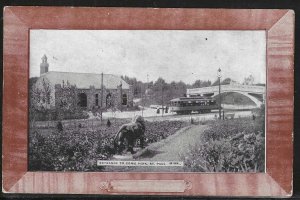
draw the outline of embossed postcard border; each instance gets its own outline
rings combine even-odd
[[[292,196],[293,135],[294,89],[294,12],[290,10],[274,10],[192,9],[115,8],[81,8],[59,7],[5,7],[4,12],[4,45],[3,60],[4,68],[3,103],[2,158],[3,192],[12,193],[39,193],[106,194],[187,195],[216,196]],[[74,172],[29,172],[27,168],[28,156],[28,88],[29,66],[29,29],[79,29],[148,30],[265,30],[267,34],[267,85],[266,104],[267,108],[266,119],[266,173],[140,173]],[[155,189],[149,191],[149,184]],[[143,186],[134,189],[138,184]],[[166,189],[161,189],[164,184]],[[122,184],[126,185],[125,190]]]

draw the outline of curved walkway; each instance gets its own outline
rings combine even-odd
[[[128,160],[153,161],[182,161],[182,156],[188,153],[189,149],[193,147],[200,142],[200,137],[203,132],[207,127],[207,125],[192,125],[194,126],[189,126],[182,129],[178,131],[178,132],[159,142],[151,144],[147,147],[141,151],[133,155],[134,159],[125,159]],[[127,171],[148,172],[183,172],[183,167],[140,167],[134,167],[109,167],[104,171]]]

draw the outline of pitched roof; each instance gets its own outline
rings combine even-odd
[[[97,89],[101,89],[101,74],[85,73],[63,72],[59,72],[51,71],[44,74],[42,74],[40,78],[46,78],[53,84],[62,84],[63,82],[67,83],[67,81],[72,85],[76,85],[77,88],[84,89],[89,89],[91,85],[92,86],[93,86]],[[109,74],[103,74],[103,86],[107,89],[117,89],[117,88],[122,82],[122,89],[129,89],[129,85],[120,77],[115,75]]]

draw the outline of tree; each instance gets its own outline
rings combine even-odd
[[[37,88],[34,86],[33,85],[30,89],[29,94],[29,115],[30,125],[34,126],[36,120],[37,114],[37,108],[38,104],[40,101],[40,95],[41,91]]]
[[[225,78],[222,82],[221,80],[221,85],[225,85],[230,84],[233,80],[230,78]],[[212,85],[212,86],[216,86],[219,85],[219,79],[217,79]]]
[[[166,83],[164,79],[160,77],[159,77],[156,82],[155,82],[153,86],[153,90],[157,91],[161,91],[162,87],[164,87]]]
[[[38,121],[39,115],[37,114],[42,114],[44,118],[47,114],[47,109],[49,109],[52,98],[51,94],[53,90],[52,89],[50,82],[46,79],[42,79],[41,82],[37,82],[37,80],[35,79],[30,79],[29,82],[31,85],[29,93],[29,119],[31,123],[32,126],[37,119]]]
[[[219,79],[217,79],[217,80],[213,82],[212,86],[220,85],[219,84]]]
[[[193,88],[196,88],[207,87],[211,85],[211,81],[207,80],[207,81],[196,80],[192,85]]]
[[[53,100],[51,94],[53,91],[50,82],[49,83],[48,79],[42,79],[41,82],[33,84],[30,91],[30,104],[37,109],[41,110],[45,109],[49,109],[51,101]]]
[[[34,86],[38,79],[38,77],[33,77],[29,79],[29,89],[31,90],[33,86]]]
[[[58,100],[57,98],[58,103],[58,107],[63,110],[66,111],[71,111],[71,112],[78,107],[77,105],[76,90],[76,86],[71,85],[67,80],[66,84],[63,84],[63,86],[61,88],[60,94]]]
[[[229,78],[224,79],[221,83],[223,85],[227,85],[231,83],[233,81]]]
[[[246,85],[253,85],[254,83],[254,77],[251,75],[247,76],[249,77],[244,78],[244,80],[243,84]]]
[[[146,92],[142,90],[142,88],[146,88],[146,83],[140,82],[142,81],[137,81],[137,79],[135,78],[131,78],[127,76],[121,76],[121,77],[124,81],[130,85],[134,86],[133,87],[133,93],[134,97],[140,97],[143,92]]]

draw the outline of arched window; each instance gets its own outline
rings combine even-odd
[[[79,93],[78,96],[79,99],[78,106],[83,107],[87,107],[87,95],[84,93]]]
[[[112,106],[112,100],[111,95],[109,92],[106,97],[106,107],[108,108]]]
[[[51,96],[50,92],[48,91],[46,95],[46,100],[47,104],[50,104],[50,100]]]
[[[99,101],[98,94],[95,94],[95,105],[98,106],[99,105]]]
[[[122,97],[122,105],[127,105],[127,94],[123,94]]]

